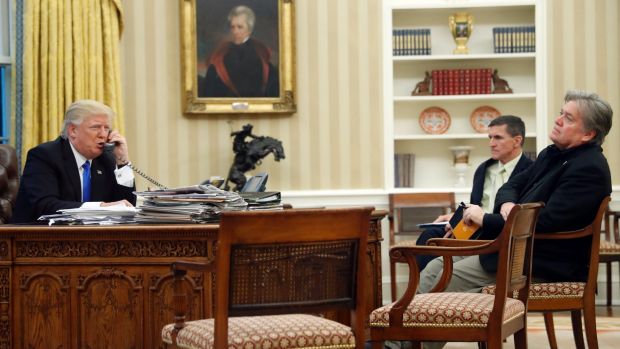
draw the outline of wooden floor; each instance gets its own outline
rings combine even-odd
[[[598,316],[609,317],[620,317],[620,305],[615,305],[617,306],[606,307],[608,306],[597,306],[596,309],[596,314],[598,318]]]

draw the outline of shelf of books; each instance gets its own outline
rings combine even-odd
[[[477,165],[489,157],[487,130],[489,121],[500,115],[516,115],[524,120],[526,127],[525,152],[532,157],[547,145],[546,84],[544,75],[546,34],[544,26],[545,4],[540,0],[386,0],[383,5],[384,41],[384,83],[385,169],[386,187],[393,191],[450,191],[467,192]],[[470,149],[469,166],[456,175],[453,163],[453,149],[460,147]]]

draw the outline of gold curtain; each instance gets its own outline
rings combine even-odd
[[[24,11],[23,104],[22,154],[40,143],[54,139],[60,135],[65,108],[77,99],[96,99],[110,106],[117,113],[113,126],[123,134],[124,122],[121,95],[119,45],[122,29],[122,8],[119,0],[26,0]]]

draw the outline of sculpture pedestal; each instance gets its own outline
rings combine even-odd
[[[455,184],[453,185],[456,187],[464,187],[466,186],[465,175],[469,166],[470,165],[462,163],[458,163],[454,165],[454,169],[456,173],[456,177],[457,179]]]

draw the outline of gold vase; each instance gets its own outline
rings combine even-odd
[[[450,31],[455,41],[457,46],[452,53],[456,54],[466,54],[470,52],[466,46],[473,29],[473,16],[465,12],[458,12],[453,15],[449,16],[449,23]]]

